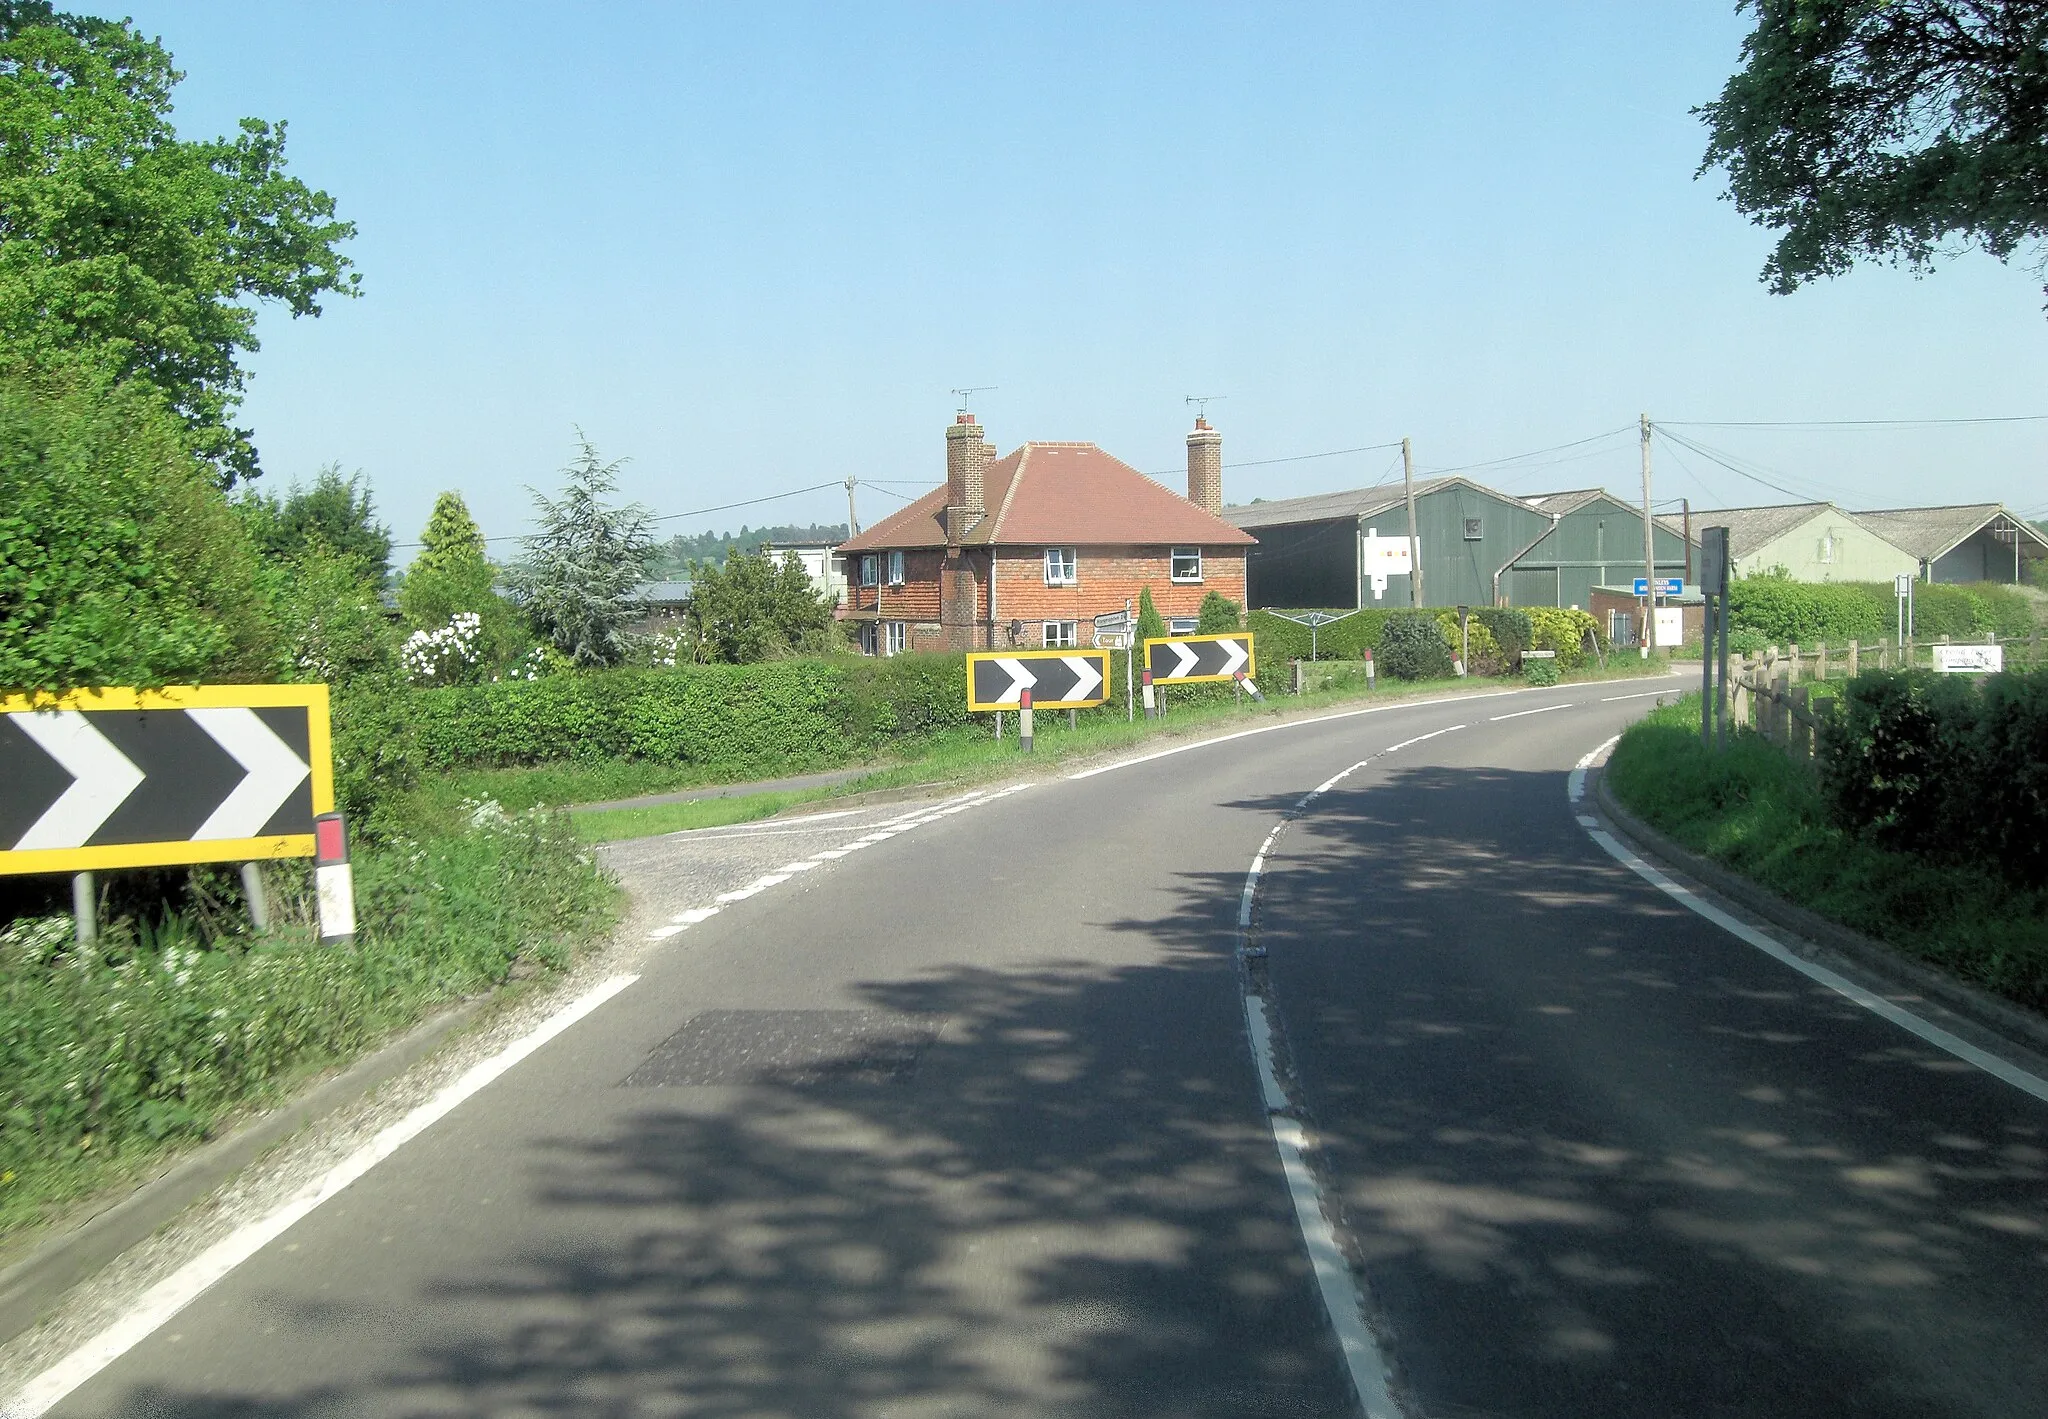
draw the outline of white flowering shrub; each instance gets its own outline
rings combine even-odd
[[[481,618],[476,612],[456,612],[446,625],[433,631],[415,631],[400,647],[401,665],[412,683],[424,685],[446,685],[458,683],[477,666],[481,658],[480,634]]]
[[[646,646],[650,664],[660,668],[673,668],[679,664],[690,663],[690,653],[686,643],[686,631],[679,629],[671,634],[655,634],[648,638]]]

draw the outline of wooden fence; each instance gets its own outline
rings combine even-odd
[[[1812,760],[1820,731],[1829,714],[1829,694],[1814,695],[1815,684],[1851,679],[1863,670],[1933,666],[1936,646],[1955,644],[2001,644],[2004,649],[2004,663],[2008,670],[2039,668],[2044,664],[2042,635],[2038,629],[2030,637],[2001,639],[1995,635],[1968,642],[1952,642],[1950,637],[1908,641],[1902,646],[1887,641],[1864,645],[1852,640],[1844,646],[1772,647],[1760,655],[1741,656],[1729,669],[1730,717],[1735,726],[1752,728],[1799,760]]]

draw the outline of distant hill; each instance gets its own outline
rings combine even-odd
[[[658,578],[671,578],[686,573],[690,563],[704,561],[723,563],[730,549],[737,548],[743,555],[753,553],[764,543],[839,542],[847,537],[845,524],[780,525],[751,528],[743,524],[737,532],[710,532],[689,536],[679,535],[657,546],[650,560],[650,574]]]

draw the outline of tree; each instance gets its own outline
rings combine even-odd
[[[703,563],[695,568],[685,615],[702,659],[749,664],[795,651],[819,651],[829,648],[833,623],[831,605],[819,594],[795,554],[786,554],[778,561],[761,552],[743,556],[736,548],[729,549],[723,568]]]
[[[1756,13],[1756,27],[1743,44],[1744,67],[1728,80],[1719,99],[1700,108],[1711,133],[1702,168],[1726,167],[1732,201],[1754,222],[1783,230],[1762,274],[1775,293],[1787,293],[1816,278],[1843,274],[1859,259],[1886,259],[1925,271],[1942,245],[1957,238],[2005,260],[2048,234],[2048,12],[2038,0],[1740,0]]]
[[[1135,642],[1141,653],[1145,640],[1163,638],[1169,633],[1166,622],[1157,609],[1148,586],[1141,588],[1138,601]]]
[[[285,125],[244,118],[237,136],[200,142],[179,140],[168,118],[179,74],[168,52],[127,23],[60,13],[44,0],[0,0],[0,344],[46,367],[82,359],[120,378],[140,378],[160,390],[225,488],[260,472],[250,433],[231,424],[245,384],[238,356],[257,349],[254,301],[279,301],[296,316],[318,315],[324,294],[355,295],[358,278],[336,248],[355,233],[352,224],[334,219],[334,200],[285,173]]]
[[[337,463],[322,467],[310,489],[294,483],[282,499],[253,491],[237,501],[259,548],[269,555],[291,560],[301,557],[312,543],[321,543],[330,553],[355,562],[360,577],[379,589],[388,581],[392,536],[389,528],[377,520],[372,495],[360,470],[344,479]]]
[[[485,560],[485,542],[459,491],[446,491],[439,495],[421,535],[421,550],[409,569],[410,575],[447,570],[454,566]]]
[[[422,535],[422,551],[401,578],[396,598],[403,616],[415,631],[430,634],[446,630],[457,615],[468,614],[478,618],[472,641],[477,652],[476,673],[485,674],[509,661],[522,648],[517,610],[497,592],[498,571],[486,560],[484,540],[459,493],[450,491],[439,496]]]
[[[644,578],[651,547],[651,514],[641,505],[610,506],[604,496],[615,492],[621,460],[604,464],[594,446],[578,432],[579,454],[563,471],[569,484],[559,503],[531,489],[541,530],[523,540],[525,556],[507,578],[515,598],[540,636],[581,667],[621,663],[630,648],[627,627],[638,610],[633,594]]]
[[[260,558],[202,462],[187,448],[182,423],[151,387],[114,385],[86,370],[64,374],[0,371],[0,691],[25,692],[270,678],[277,651]]]

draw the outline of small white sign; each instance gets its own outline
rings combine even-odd
[[[1683,644],[1683,610],[1677,607],[1657,607],[1654,614],[1654,642],[1657,647],[1675,647]]]
[[[1414,561],[1409,538],[1380,538],[1377,529],[1369,529],[1361,542],[1362,564],[1376,599],[1383,597],[1390,575],[1411,575]]]
[[[2003,647],[1999,645],[1935,645],[1934,650],[1934,667],[1937,671],[1965,673],[1998,673],[2003,671]]]
[[[1130,649],[1132,645],[1132,635],[1128,632],[1118,632],[1098,631],[1095,637],[1096,648],[1116,650]]]

